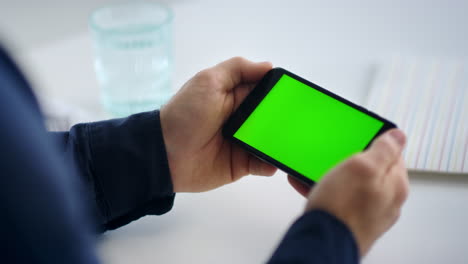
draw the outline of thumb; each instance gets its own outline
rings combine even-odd
[[[272,64],[269,62],[265,62],[255,63],[241,57],[235,57],[220,63],[212,68],[214,75],[218,77],[218,81],[222,82],[222,86],[226,91],[230,91],[238,85],[242,83],[253,83],[259,81],[268,71],[272,69]]]
[[[397,129],[393,129],[388,131],[380,136],[374,141],[370,147],[364,154],[373,162],[381,168],[386,170],[387,169],[398,160],[402,152],[406,142],[406,138],[404,134],[401,130]]]

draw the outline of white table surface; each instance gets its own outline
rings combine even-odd
[[[174,30],[176,67],[174,91],[198,71],[232,56],[241,55],[254,60],[269,60],[358,103],[362,101],[372,80],[372,73],[378,64],[384,62],[393,54],[468,58],[468,37],[466,32],[468,3],[461,1],[302,1],[298,0],[280,1],[248,1],[183,0],[170,2],[175,12]],[[288,186],[284,174],[279,173],[271,178],[247,177],[234,184],[204,194],[177,194],[174,209],[164,216],[147,217],[104,235],[99,242],[99,253],[105,263],[261,263],[266,261],[290,224],[301,212],[305,201]],[[455,264],[468,263],[468,176],[411,173],[411,194],[399,222],[375,246],[363,262],[384,264],[405,263],[446,263]],[[38,93],[48,97],[59,98],[84,108],[91,114],[90,121],[105,117],[98,103],[98,88],[92,67],[93,54],[88,32],[83,28],[64,38],[48,42],[38,47],[32,46],[18,53],[18,57],[37,86]]]

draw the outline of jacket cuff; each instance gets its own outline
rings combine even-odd
[[[97,203],[102,213],[105,229],[114,229],[119,227],[148,214],[160,215],[166,213],[172,208],[175,195],[173,189],[161,127],[159,111],[153,111],[133,115],[126,118],[90,123],[85,126],[89,141],[90,158],[89,162],[95,190]]]
[[[355,264],[359,263],[359,253],[357,244],[351,231],[346,225],[334,216],[325,211],[319,210],[312,210],[301,216],[290,228],[270,260],[268,264],[291,263],[340,263]]]

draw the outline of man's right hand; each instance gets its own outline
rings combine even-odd
[[[401,207],[407,197],[409,190],[407,172],[401,154],[405,144],[405,136],[400,130],[394,129],[385,133],[375,140],[369,149],[348,159],[329,172],[309,193],[306,211],[317,209],[327,211],[345,223],[354,235],[360,250],[361,257],[367,253],[374,242],[396,222],[400,214]],[[290,182],[300,193],[304,193],[304,188],[299,185],[297,181],[290,177]]]

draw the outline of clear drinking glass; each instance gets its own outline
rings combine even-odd
[[[171,76],[173,64],[172,45],[172,31],[171,31],[173,15],[170,9],[160,4],[144,2],[119,4],[101,8],[93,12],[90,19],[90,26],[94,41],[95,53],[95,69],[98,81],[101,87],[101,98],[104,108],[114,116],[125,116],[133,113],[157,109],[171,97]]]

